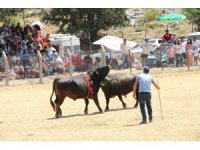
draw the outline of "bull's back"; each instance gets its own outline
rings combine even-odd
[[[125,95],[130,93],[131,91],[132,93],[133,86],[134,80],[135,82],[136,75],[132,74],[120,73],[115,73],[117,74],[113,74],[107,75],[109,76],[107,77],[111,79],[111,82],[104,87],[105,88],[108,90],[103,89],[103,90],[105,94],[105,91],[109,98],[119,95]],[[113,83],[112,81],[113,80]]]
[[[63,98],[67,97],[71,98],[75,100],[75,99],[84,98],[87,96],[87,91],[88,91],[87,89],[86,82],[83,78],[82,76],[74,76],[72,77],[64,78],[59,80],[57,83],[57,87],[56,87],[57,89],[56,90],[59,97],[65,97]]]

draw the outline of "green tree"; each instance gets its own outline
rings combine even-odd
[[[16,23],[17,19],[18,12],[21,10],[17,8],[1,8],[0,11],[0,21],[2,21],[9,24]]]
[[[79,35],[83,37],[89,38],[90,37],[92,41],[96,40],[98,37],[98,31],[101,29],[108,29],[109,27],[116,26],[125,26],[129,24],[129,20],[126,18],[126,14],[125,13],[126,9],[113,9],[93,8],[63,8],[59,9],[55,8],[56,9],[46,9],[42,11],[42,20],[48,23],[59,26],[59,32],[64,33],[69,33]]]
[[[190,22],[197,25],[197,28],[199,32],[200,30],[200,8],[185,8],[184,7],[183,12],[187,17],[188,20],[190,20]]]
[[[160,15],[161,15],[161,10],[159,9],[146,9],[144,13],[144,21],[147,22],[151,21],[156,20],[156,17]]]

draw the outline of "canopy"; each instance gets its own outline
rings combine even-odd
[[[118,37],[112,36],[104,36],[104,37],[92,43],[92,44],[97,45],[103,45],[106,49],[107,50],[113,52],[117,52],[121,51],[120,46],[123,42],[123,39]],[[127,42],[130,46],[131,47],[132,47],[136,46],[136,42],[130,41],[127,40]]]
[[[42,30],[40,29],[44,26],[43,25],[40,21],[35,21],[31,23],[31,26],[36,28],[38,30]]]
[[[168,14],[161,16],[157,17],[157,20],[162,21],[175,21],[182,20],[186,19],[186,16],[181,14],[173,13],[169,14]]]

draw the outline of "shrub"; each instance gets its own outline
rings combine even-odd
[[[145,30],[145,28],[143,27],[139,27],[135,29],[135,32],[141,32]]]
[[[136,24],[140,26],[143,25],[144,25],[144,19],[142,18],[140,18],[136,20]]]
[[[145,26],[148,30],[148,28],[153,29],[155,29],[160,27],[160,24],[156,23],[152,23],[150,24],[146,24]]]
[[[180,30],[180,27],[176,26],[172,28],[175,30]]]
[[[160,9],[147,9],[144,13],[144,18],[145,22],[147,22],[151,21],[156,20],[156,17],[160,15],[161,15],[161,13]]]
[[[6,16],[5,21],[5,23],[10,24],[17,24],[15,23],[19,22],[19,18],[16,16]]]

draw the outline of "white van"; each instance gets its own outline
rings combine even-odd
[[[80,52],[80,39],[77,37],[72,35],[64,34],[54,34],[50,35],[50,38],[51,44],[59,47],[59,55],[62,57],[66,57],[67,55],[67,49],[69,49],[72,54],[79,54]]]
[[[200,32],[194,32],[196,33],[192,33],[187,35],[187,39],[194,37],[196,37],[196,40],[200,41]]]

